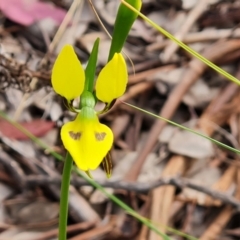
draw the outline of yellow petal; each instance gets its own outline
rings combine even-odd
[[[111,148],[113,143],[113,134],[110,128],[103,124],[101,124],[96,116],[91,119],[83,119],[80,112],[77,118],[73,121],[67,123],[62,127],[61,132],[61,136],[64,146],[68,150],[79,169],[84,171],[93,170],[97,168],[103,160],[106,155]]]
[[[85,75],[84,70],[77,56],[74,51],[73,47],[70,45],[65,45],[62,49],[57,58],[54,64],[52,71],[52,85],[55,91],[55,92],[69,100],[71,100],[81,95],[82,91],[83,93],[85,79]]]
[[[115,99],[123,95],[126,89],[126,87],[128,79],[127,68],[126,63],[121,53],[115,53],[111,61],[110,60],[107,64],[101,71],[96,82],[96,94],[97,98],[103,102],[108,103],[112,102]]]

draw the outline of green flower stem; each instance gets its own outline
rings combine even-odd
[[[66,240],[67,230],[68,209],[68,205],[69,189],[70,181],[72,166],[73,163],[72,158],[68,152],[65,159],[65,160],[63,172],[62,177],[61,191],[60,200],[60,206],[59,225],[59,232],[58,239],[61,240]]]

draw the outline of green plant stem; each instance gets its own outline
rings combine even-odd
[[[68,152],[65,159],[65,160],[63,172],[62,177],[61,191],[60,200],[60,205],[59,224],[59,232],[58,239],[61,240],[66,240],[67,230],[68,209],[68,207],[69,189],[72,166],[73,163],[72,158]]]

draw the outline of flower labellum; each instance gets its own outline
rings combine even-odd
[[[67,123],[62,127],[61,132],[61,137],[63,141],[65,148],[69,151],[75,162],[78,167],[79,168],[84,171],[93,170],[97,168],[103,160],[106,155],[111,148],[113,143],[113,134],[110,128],[105,125],[100,123],[96,115],[92,114],[92,118],[84,118],[84,111],[93,111],[93,109],[89,109],[83,108],[81,113],[78,114],[75,120]]]

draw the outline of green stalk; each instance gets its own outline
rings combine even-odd
[[[132,26],[138,15],[130,9],[123,4],[121,3],[119,7],[118,11],[114,25],[114,29],[113,31],[111,44],[108,59],[109,62],[117,51],[118,54],[119,53],[121,52],[124,44],[128,36],[128,34]],[[128,4],[134,8],[134,9],[139,10],[141,9],[142,1],[140,0],[126,0]]]
[[[70,181],[72,166],[73,163],[72,158],[68,152],[65,159],[65,160],[63,172],[62,177],[61,192],[60,201],[60,205],[59,224],[59,232],[58,239],[61,240],[66,240],[67,232],[67,227],[68,211],[68,207],[69,189]]]

